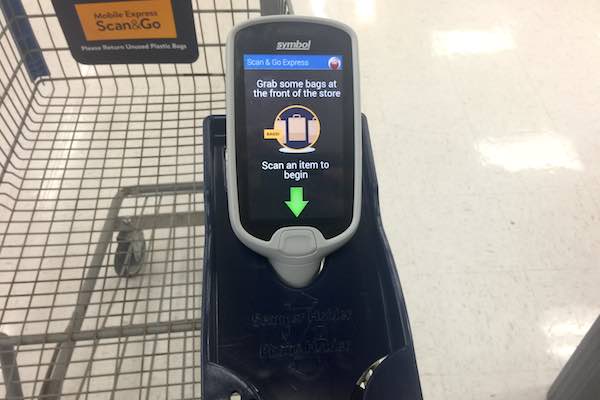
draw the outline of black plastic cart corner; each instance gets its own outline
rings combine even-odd
[[[377,182],[366,119],[363,115],[363,198],[361,223],[355,236],[341,249],[327,258],[323,271],[314,283],[303,289],[292,289],[280,283],[266,260],[247,249],[234,235],[228,219],[224,164],[225,134],[225,116],[210,116],[204,120],[204,161],[206,226],[203,289],[204,296],[203,313],[202,392],[205,400],[241,399],[251,400],[416,400],[422,397],[407,312],[393,259],[382,225],[379,211]]]

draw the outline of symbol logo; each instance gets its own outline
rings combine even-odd
[[[320,135],[321,128],[319,119],[315,113],[307,107],[300,105],[293,105],[285,108],[277,114],[272,129],[264,129],[263,138],[267,140],[273,139],[278,141],[281,147],[279,151],[285,153],[307,153],[315,151],[314,146]]]
[[[341,65],[341,60],[337,57],[331,57],[328,61],[328,63],[329,69],[333,70],[337,70],[340,69]]]
[[[286,50],[303,51],[310,50],[311,44],[311,40],[305,41],[295,40],[297,41],[282,42],[278,42],[277,41],[276,50]]]

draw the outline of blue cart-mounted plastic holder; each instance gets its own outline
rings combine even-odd
[[[225,178],[225,116],[211,116],[204,120],[204,159],[206,220],[203,292],[202,384],[203,400],[229,400],[235,392],[244,400],[421,400],[422,396],[406,308],[392,255],[381,222],[378,199],[378,188],[366,117],[362,118],[363,138],[363,196],[361,221],[355,236],[339,250],[327,257],[323,270],[312,285],[302,289],[293,289],[281,283],[266,259],[245,247],[232,231],[228,215]],[[370,368],[384,357],[383,361],[375,368]]]

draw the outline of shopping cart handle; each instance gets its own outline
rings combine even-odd
[[[32,81],[34,81],[38,78],[50,75],[41,49],[34,33],[27,14],[24,8],[21,0],[2,0],[0,3],[0,8],[4,15],[8,23],[8,27],[23,59],[27,71]]]

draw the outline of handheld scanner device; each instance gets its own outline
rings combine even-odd
[[[346,243],[356,231],[360,217],[361,203],[361,157],[362,153],[357,42],[355,33],[346,25],[325,19],[293,16],[261,17],[238,26],[228,36],[226,86],[227,132],[226,166],[229,214],[233,230],[242,243],[254,251],[268,258],[280,278],[291,287],[304,287],[317,275],[324,257]]]

